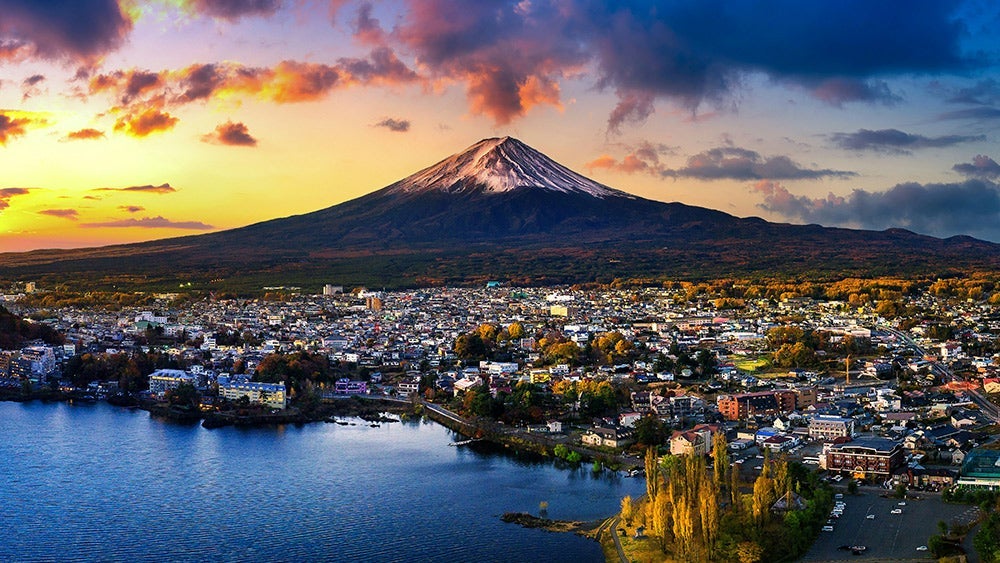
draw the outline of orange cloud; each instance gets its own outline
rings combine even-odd
[[[78,211],[74,209],[48,209],[39,211],[38,214],[67,219],[73,221],[78,220]]]
[[[203,142],[232,146],[248,146],[252,147],[257,145],[257,139],[250,135],[247,126],[242,123],[235,123],[230,121],[216,127],[215,131],[202,137]]]
[[[67,134],[64,140],[92,140],[106,137],[105,134],[101,131],[91,128],[86,128],[80,130],[71,132]]]
[[[150,193],[161,194],[167,194],[176,192],[177,190],[168,183],[165,183],[157,186],[149,184],[150,185],[133,186],[122,188],[97,188],[93,191],[106,191],[129,192]]]
[[[128,113],[117,120],[114,126],[114,131],[122,131],[134,137],[145,137],[153,133],[172,129],[179,120],[175,117],[154,107],[148,107],[136,113]]]
[[[30,192],[30,188],[0,188],[0,211],[7,209],[10,205],[9,201],[16,196],[26,195]]]
[[[92,77],[88,85],[90,94],[110,94],[121,107],[115,109],[136,115],[153,107],[161,110],[203,100],[236,96],[251,96],[279,103],[298,103],[321,99],[335,89],[358,85],[375,85],[390,86],[419,80],[418,75],[386,47],[374,48],[366,58],[341,58],[334,64],[316,63],[286,60],[271,67],[250,67],[235,63],[194,64],[181,69],[156,72],[136,69],[115,71]]]
[[[17,110],[0,110],[0,146],[4,146],[13,138],[25,135],[29,129],[47,126],[49,123],[44,114]]]

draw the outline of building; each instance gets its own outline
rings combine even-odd
[[[323,288],[323,296],[330,296],[339,294],[343,294],[344,290],[343,291],[343,286],[337,286],[330,284],[326,284]]]
[[[406,397],[417,394],[419,391],[419,386],[420,382],[419,377],[402,380],[397,384],[397,393],[399,396]],[[456,382],[456,390],[458,386],[458,382]]]
[[[149,389],[150,393],[158,397],[163,397],[167,391],[175,389],[182,384],[186,383],[193,386],[197,384],[197,379],[195,375],[186,372],[182,370],[168,369],[161,369],[152,373],[149,377]]]
[[[972,450],[966,455],[960,470],[956,485],[968,488],[985,488],[993,490],[1000,490],[1000,450],[990,450],[977,448]]]
[[[796,392],[791,390],[778,390],[730,395],[719,395],[718,400],[718,407],[720,414],[728,420],[735,421],[758,415],[776,415],[787,414],[795,410],[796,404]]]
[[[830,445],[824,448],[825,467],[828,471],[851,475],[857,479],[868,479],[879,482],[886,481],[904,461],[904,450],[899,443],[883,438],[866,438],[853,441]]]
[[[846,418],[829,415],[816,415],[810,420],[808,428],[809,436],[814,439],[833,440],[836,438],[849,438],[853,436],[855,431],[855,421],[851,418]]]
[[[367,382],[351,380],[347,378],[343,378],[335,381],[335,393],[338,395],[355,395],[366,394],[368,393]]]
[[[233,381],[220,377],[219,386],[219,395],[228,401],[236,401],[245,396],[251,403],[262,404],[275,409],[285,409],[287,402],[286,391],[284,383],[265,383],[261,382]]]
[[[629,430],[611,427],[594,427],[585,432],[581,438],[582,444],[593,446],[613,448],[619,448],[633,443],[633,432]]]

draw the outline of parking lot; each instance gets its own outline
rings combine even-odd
[[[802,561],[857,560],[867,559],[922,560],[932,559],[927,551],[918,551],[918,546],[926,546],[929,537],[938,533],[938,521],[949,523],[965,519],[973,509],[966,505],[946,504],[940,501],[940,495],[919,493],[922,500],[907,499],[902,507],[899,499],[881,497],[882,491],[875,488],[864,488],[856,495],[845,494],[843,500],[846,504],[841,517],[832,521],[833,531],[823,531]],[[842,546],[852,546],[861,545],[867,547],[863,553],[855,555],[848,549],[838,549]],[[893,514],[892,510],[899,510],[899,514]]]

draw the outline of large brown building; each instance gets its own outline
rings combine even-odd
[[[882,438],[867,438],[848,442],[831,445],[826,450],[824,456],[826,469],[831,472],[837,472],[852,475],[856,478],[883,481],[888,479],[896,468],[902,466],[904,459],[904,453],[901,445],[893,441]]]
[[[792,390],[779,390],[731,395],[721,395],[718,399],[718,410],[728,420],[738,420],[757,415],[773,415],[786,414],[796,410],[796,393]]]

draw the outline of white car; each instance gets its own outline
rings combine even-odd
[[[894,514],[901,514],[902,512],[902,510],[898,508],[896,509],[894,509],[889,513]]]
[[[899,501],[898,506],[906,506],[906,502],[900,502]]]
[[[828,525],[822,527],[822,531],[826,532],[830,532],[834,531],[834,530],[833,526]]]
[[[925,545],[921,545],[916,548],[917,551],[927,551],[928,549],[929,548]]]
[[[875,519],[875,514],[870,514],[866,516],[866,519],[873,520]]]

